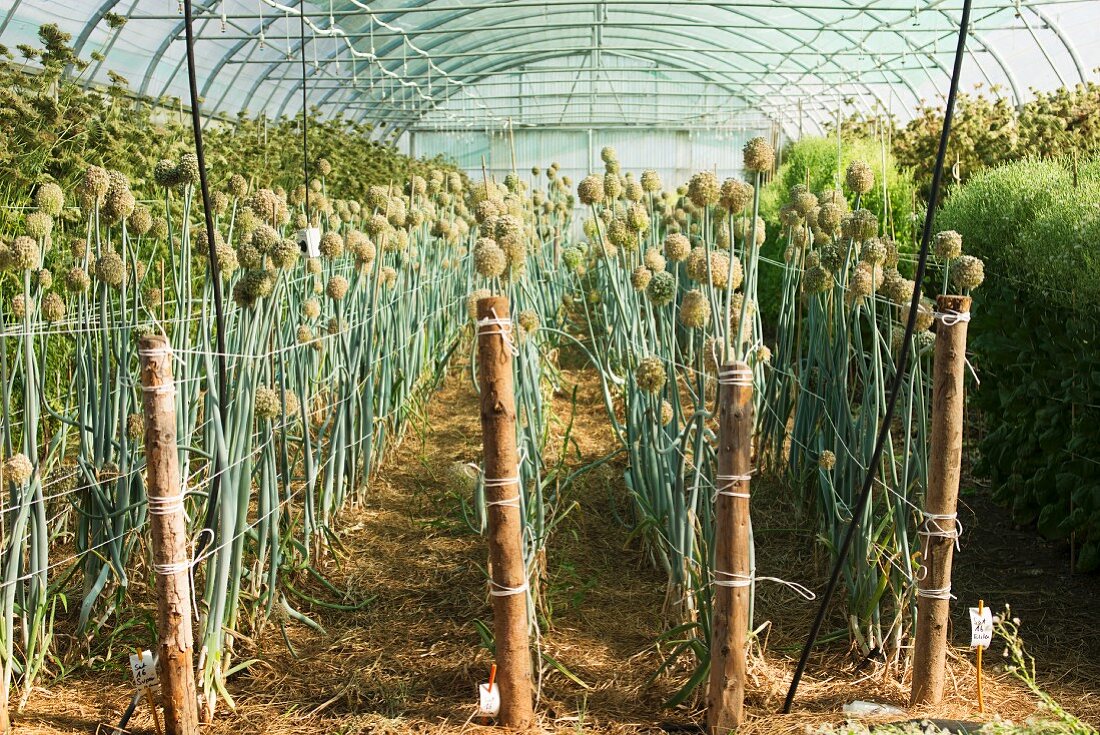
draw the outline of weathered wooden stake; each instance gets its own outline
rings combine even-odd
[[[199,730],[195,678],[192,663],[192,636],[187,535],[182,496],[183,489],[178,464],[174,387],[170,348],[166,337],[156,335],[142,338],[139,348],[143,394],[144,431],[147,469],[147,487],[157,599],[158,673],[162,694],[167,735],[196,735]]]
[[[956,517],[961,468],[964,400],[964,375],[968,318],[959,319],[956,315],[969,314],[971,297],[942,295],[937,298],[937,311],[945,317],[938,319],[933,360],[933,381],[930,464],[922,530],[923,545],[921,558],[924,575],[918,583],[918,600],[911,699],[911,705],[936,704],[942,700],[944,687],[951,580],[951,567],[956,537]]]
[[[751,445],[753,429],[752,374],[748,364],[738,362],[723,366],[719,373],[719,437],[716,484],[719,490],[715,502],[715,585],[712,620],[711,655],[707,719],[707,735],[724,735],[742,724],[747,660],[748,619],[751,577],[749,546],[750,510],[748,478],[751,472]]]
[[[483,465],[488,516],[488,531],[497,674],[501,703],[498,721],[501,726],[520,729],[529,727],[533,718],[532,675],[527,613],[527,580],[522,548],[522,522],[518,501],[520,493],[516,433],[516,419],[511,348],[513,333],[509,318],[509,301],[503,297],[488,297],[478,301],[478,374],[480,389],[480,412],[483,436]]]

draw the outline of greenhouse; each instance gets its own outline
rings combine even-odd
[[[379,733],[387,735],[513,731],[602,735],[955,733],[1084,735],[1100,729],[1100,259],[1100,1],[1088,0],[747,0],[738,3],[641,0],[93,0],[0,0],[0,733]]]

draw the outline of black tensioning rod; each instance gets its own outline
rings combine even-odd
[[[217,248],[202,136],[201,110],[197,83],[194,44],[192,0],[184,0],[186,54],[193,129],[200,181],[200,188],[205,220],[210,270],[212,280],[217,330],[216,335],[218,374],[218,404],[220,420],[224,428],[227,420],[227,374],[223,302]],[[212,546],[216,545],[216,531],[214,522],[221,484],[222,464],[219,453],[215,452],[214,463],[215,470],[208,499],[203,529],[209,533],[200,533],[197,545],[195,558],[199,558],[208,543]]]
[[[908,364],[909,354],[922,292],[921,287],[925,274],[935,213],[942,177],[969,26],[972,0],[964,0],[950,85],[922,234],[914,282],[914,288],[896,374],[888,399],[885,416],[882,421],[862,489],[838,553],[837,559],[806,642],[804,646],[781,712],[785,714],[790,712],[796,692],[813,647],[819,634],[832,597],[835,591],[856,530],[871,493]]]

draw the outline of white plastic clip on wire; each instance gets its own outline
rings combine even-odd
[[[956,549],[961,549],[959,540],[963,529],[961,522],[957,517],[957,513],[943,514],[934,514],[921,511],[924,521],[917,534],[931,539],[932,538],[954,539]],[[949,525],[941,525],[941,523]]]
[[[737,498],[749,499],[751,495],[747,492],[736,492],[732,490],[738,482],[751,482],[751,475],[723,475],[719,474],[715,477],[717,484],[717,488],[716,495]]]
[[[722,367],[718,373],[718,385],[751,387],[753,384],[753,374],[751,369]]]
[[[934,313],[934,318],[942,323],[946,326],[953,326],[959,323],[965,323],[970,321],[971,317],[970,312],[960,312],[953,310],[946,310],[948,311]]]
[[[512,338],[512,320],[505,318],[501,318],[496,315],[495,309],[492,310],[493,316],[477,320],[478,335],[497,334],[501,336],[505,346],[513,356],[519,356],[519,350]]]

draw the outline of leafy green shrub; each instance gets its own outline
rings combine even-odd
[[[985,260],[987,278],[973,309],[971,346],[976,355],[982,386],[971,395],[972,403],[982,411],[986,432],[980,441],[978,470],[993,480],[996,498],[1010,505],[1018,522],[1035,523],[1043,536],[1064,539],[1074,535],[1081,548],[1075,564],[1080,572],[1100,569],[1100,464],[1094,459],[1100,442],[1100,356],[1094,348],[1100,338],[1100,264],[1095,251],[1100,235],[1100,164],[1081,165],[1075,175],[1072,164],[1050,161],[1026,161],[980,172],[948,199],[938,217],[937,227],[962,232],[967,249]]]

